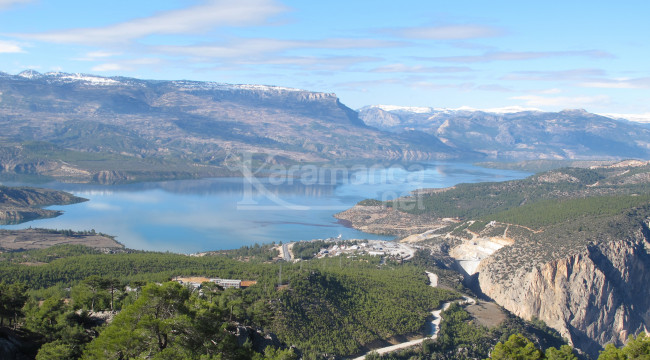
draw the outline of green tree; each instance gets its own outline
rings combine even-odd
[[[94,275],[87,278],[77,285],[72,288],[71,295],[75,307],[89,309],[94,312],[96,310],[102,310],[109,306],[110,300],[108,294],[105,290],[109,284],[109,280],[99,276]]]
[[[544,355],[532,342],[520,334],[512,334],[505,343],[499,342],[494,348],[491,354],[491,359],[498,360],[532,360],[543,359]]]
[[[650,360],[650,337],[645,332],[641,332],[636,338],[631,335],[629,336],[627,344],[623,348],[623,354],[629,359],[637,359]]]
[[[8,285],[4,283],[0,283],[0,326],[2,326],[5,318],[9,320],[9,324],[14,326],[14,330],[21,315],[22,317],[22,309],[28,297],[27,294],[27,286],[23,283],[16,283]]]
[[[610,343],[606,345],[603,351],[601,351],[600,356],[599,354],[598,360],[623,360],[627,359],[622,353],[621,349],[619,349],[614,345]]]
[[[189,298],[190,294],[188,289],[175,282],[169,282],[162,285],[150,284],[143,289],[139,299],[116,316],[113,322],[89,345],[88,350],[83,356],[88,359],[136,358],[142,354],[157,354],[161,356],[172,358],[179,349],[167,350],[171,345],[180,345],[179,348],[183,348],[183,344],[192,339],[191,322],[186,302]]]
[[[76,358],[74,350],[70,345],[60,340],[55,341],[51,342],[45,344],[40,348],[36,357],[36,360],[66,360]]]
[[[46,299],[40,304],[33,300],[28,301],[24,308],[25,316],[25,327],[34,332],[40,334],[47,343],[42,346],[38,354],[38,359],[63,359],[78,358],[81,354],[83,346],[91,340],[91,334],[81,325],[88,323],[87,313],[77,313],[70,307],[58,296],[54,295]]]
[[[270,346],[265,349],[264,354],[264,360],[298,360],[298,356],[291,348],[283,350]]]
[[[55,340],[58,336],[59,332],[65,327],[65,314],[67,307],[61,298],[53,296],[44,300],[40,305],[35,301],[28,301],[24,307],[25,317],[25,326],[34,332],[42,334],[49,341]]]
[[[553,347],[547,349],[545,353],[546,359],[551,360],[578,360],[577,356],[573,353],[573,349],[567,345],[562,345],[559,350]]]
[[[215,283],[211,281],[206,281],[201,284],[201,289],[204,295],[204,296],[208,297],[208,301],[212,304],[214,296],[220,292],[221,291],[223,291],[223,288]]]
[[[114,305],[116,292],[120,292],[122,291],[124,287],[120,280],[116,278],[109,278],[105,280],[104,284],[105,288],[109,291],[110,295],[110,311],[114,311],[115,307]]]
[[[618,348],[612,344],[608,344],[599,356],[598,360],[650,360],[650,337],[644,331],[636,337],[630,335],[626,344],[622,348]]]

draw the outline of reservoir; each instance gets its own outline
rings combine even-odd
[[[248,245],[328,238],[357,239],[388,239],[392,238],[365,233],[343,226],[331,215],[344,210],[367,198],[386,200],[408,195],[410,191],[420,188],[441,188],[463,183],[512,180],[525,177],[530,174],[516,171],[483,168],[464,163],[429,163],[421,164],[381,166],[361,166],[322,168],[307,165],[297,168],[268,168],[252,177],[183,180],[112,185],[80,184],[53,182],[34,184],[3,182],[7,186],[29,185],[66,191],[90,200],[79,204],[49,207],[53,209],[64,210],[64,214],[56,218],[37,220],[17,225],[2,225],[6,229],[22,229],[30,227],[97,231],[116,236],[116,240],[133,249],[186,253],[235,248]]]

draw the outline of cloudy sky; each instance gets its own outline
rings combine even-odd
[[[242,84],[266,84],[337,93],[343,103],[355,108],[371,104],[414,106],[491,108],[517,106],[551,110],[582,108],[599,113],[650,114],[650,4],[642,0],[615,1],[548,1],[378,0],[319,1],[297,0],[158,0],[154,1],[0,0],[0,71],[15,74],[26,69],[157,79],[190,79]]]

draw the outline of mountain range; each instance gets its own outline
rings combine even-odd
[[[262,85],[233,85],[210,82],[141,80],[130,78],[58,73],[41,74],[34,71],[26,71],[16,75],[0,73],[0,125],[4,131],[0,135],[0,162],[5,172],[35,172],[57,176],[66,173],[88,178],[101,176],[101,171],[117,171],[127,176],[136,176],[138,171],[176,170],[180,176],[214,175],[219,172],[226,157],[243,152],[275,155],[275,161],[300,162],[323,162],[335,160],[384,159],[393,160],[426,160],[460,158],[472,152],[450,148],[434,136],[422,133],[392,134],[368,127],[359,118],[356,112],[342,104],[334,94]],[[64,155],[45,158],[55,152]]]
[[[227,161],[238,160],[243,153],[254,153],[254,160],[278,163],[324,163],[338,161],[410,161],[459,160],[592,159],[650,158],[650,129],[647,125],[614,119],[580,110],[569,110],[553,113],[512,108],[507,112],[493,112],[468,109],[451,110],[371,106],[355,111],[344,105],[335,94],[264,85],[240,85],[184,80],[168,81],[60,73],[40,73],[29,70],[16,75],[0,73],[0,170],[6,174],[36,174],[79,181],[109,182],[233,175],[233,170]]]
[[[650,128],[645,124],[616,119],[591,113],[581,109],[556,112],[547,112],[518,108],[509,108],[488,110],[420,108],[377,105],[360,108],[359,115],[367,125],[383,130],[399,134],[406,132],[418,131],[435,136],[450,147],[458,149],[471,149],[491,159],[500,160],[560,159],[593,159],[646,158],[650,155]]]

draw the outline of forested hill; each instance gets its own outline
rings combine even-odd
[[[23,330],[33,332],[38,342],[30,346],[40,346],[39,359],[79,358],[98,359],[134,358],[145,355],[160,358],[206,359],[227,358],[247,359],[268,346],[284,349],[294,345],[296,352],[308,358],[320,358],[325,355],[340,357],[359,353],[364,346],[400,335],[420,334],[430,311],[459,296],[455,291],[434,288],[428,285],[428,279],[421,267],[368,257],[312,260],[296,264],[268,261],[272,247],[266,246],[197,257],[177,254],[142,252],[107,254],[79,245],[65,245],[39,250],[0,254],[0,296],[14,297],[27,305],[4,308],[0,316],[6,323],[12,323],[16,315]],[[179,275],[239,279],[257,282],[246,289],[226,289],[205,285],[200,291],[174,283],[157,284]],[[119,310],[110,324],[102,324],[96,311]],[[45,357],[59,352],[66,355],[61,357]],[[247,261],[233,260],[244,254]],[[11,292],[2,286],[10,283]]]

